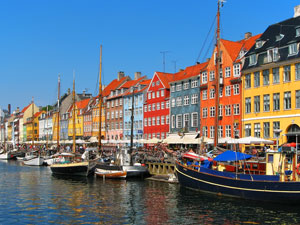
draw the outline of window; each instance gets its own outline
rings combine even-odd
[[[273,51],[273,61],[275,61],[279,60],[280,56],[278,50],[278,48],[274,48]]]
[[[226,116],[230,116],[231,114],[231,105],[225,105],[225,114]]]
[[[234,111],[234,115],[239,115],[240,113],[240,105],[238,104],[234,104],[233,107]]]
[[[171,106],[170,105],[169,101],[166,101],[166,107],[167,109]]]
[[[189,95],[185,95],[187,96],[184,96],[184,105],[189,105]]]
[[[176,84],[176,91],[181,91],[182,89],[182,85],[180,84]]]
[[[231,126],[230,125],[226,125],[225,128],[225,137],[231,137]]]
[[[186,83],[185,81],[183,87],[185,91],[187,89],[189,88],[189,82],[187,81]]]
[[[295,100],[296,102],[295,103],[295,107],[298,109],[300,109],[300,90],[296,90],[295,96]]]
[[[167,115],[166,118],[166,124],[169,124],[169,115]]]
[[[273,111],[277,111],[280,110],[280,93],[274,93],[273,96]]]
[[[223,137],[223,126],[218,126],[218,137],[221,138]]]
[[[278,121],[274,121],[273,124],[273,137],[275,138],[279,138],[280,137],[280,133],[276,131],[279,131],[280,129],[280,122]]]
[[[259,40],[257,40],[256,44],[256,48],[261,48],[263,46],[264,42],[265,41]]]
[[[264,122],[263,124],[264,134],[264,138],[269,138],[270,136],[270,123],[268,122]]]
[[[215,131],[215,127],[214,126],[210,126],[210,138],[214,138]]]
[[[207,90],[203,90],[202,93],[202,100],[207,100]]]
[[[148,99],[151,99],[151,93],[148,93]]]
[[[192,94],[191,99],[191,104],[197,104],[198,102],[198,94]]]
[[[260,112],[260,96],[254,96],[254,112],[256,113]]]
[[[252,66],[250,65],[255,65],[257,62],[257,58],[256,54],[252,54],[254,55],[250,55],[249,58],[249,65]]]
[[[231,96],[231,86],[229,85],[230,86],[226,86],[225,89],[225,96]]]
[[[164,90],[161,90],[161,97],[165,96],[164,95]]]
[[[193,127],[197,127],[198,125],[198,114],[199,113],[195,112],[191,114],[191,118],[192,116],[191,120],[192,124],[190,125]]]
[[[245,88],[251,88],[251,74],[246,74],[245,77]]]
[[[277,67],[278,68],[274,68],[272,69],[273,77],[273,84],[276,84],[280,82],[279,78],[280,80],[279,75],[279,68]]]
[[[223,116],[223,105],[219,105],[219,109],[218,116],[221,117]]]
[[[157,103],[156,107],[158,111],[159,109],[160,111],[160,103]]]
[[[176,106],[182,106],[182,97],[177,97],[176,100]]]
[[[263,70],[263,85],[269,85],[269,70]]]
[[[172,98],[171,101],[171,107],[175,107],[176,106],[175,102],[175,98]]]
[[[207,118],[208,114],[208,110],[205,106],[205,108],[202,108],[202,116],[203,118]]]
[[[245,124],[245,137],[251,136],[251,124]]]
[[[114,100],[112,100],[111,103],[111,107],[114,107]]]
[[[295,80],[300,80],[300,63],[296,63],[298,64],[295,64]]]
[[[233,71],[233,76],[235,77],[239,77],[240,75],[240,64],[234,64]]]
[[[114,119],[114,112],[115,111],[111,112],[111,119]]]
[[[215,117],[215,107],[210,107],[210,117]]]
[[[215,79],[215,72],[214,71],[210,71],[209,77],[210,76],[209,80],[212,81],[216,80]]]
[[[111,113],[107,112],[107,119],[110,119],[110,114]]]
[[[160,125],[160,116],[159,116],[155,119],[158,119],[156,121],[156,125]]]
[[[156,97],[159,98],[160,96],[160,91],[157,91],[156,93]]]
[[[161,81],[156,81],[156,86],[159,86],[160,82]]]
[[[149,104],[148,106],[148,110],[150,113],[151,109],[151,104]]]
[[[298,50],[297,43],[293,43],[289,45],[289,55],[294,55],[298,53]]]
[[[161,109],[165,109],[165,102],[161,102]]]
[[[226,67],[225,70],[225,78],[232,76],[231,75],[231,68],[230,67]]]
[[[153,117],[152,118],[152,125],[155,126],[155,119],[157,118]]]
[[[118,105],[119,101],[117,98],[115,101],[115,104],[116,108],[119,104]]]
[[[254,126],[254,136],[256,137],[260,137],[260,131],[261,133],[260,128],[260,123],[255,123]]]
[[[147,121],[148,121],[146,117],[144,120],[144,124],[145,128],[147,125]]]
[[[202,136],[207,137],[208,133],[208,131],[207,126],[203,126],[202,129]]]
[[[233,87],[233,93],[234,95],[238,95],[240,93],[239,84],[234,84]]]
[[[184,127],[187,128],[189,127],[189,114],[184,114],[183,118],[184,120]]]
[[[291,92],[284,92],[284,109],[286,110],[291,109]]]
[[[260,72],[255,72],[254,75],[254,87],[259,87],[260,85]]]
[[[152,92],[152,97],[154,100],[155,96],[155,92]]]
[[[176,115],[176,128],[182,128],[182,115],[180,114],[178,115]]]
[[[208,79],[207,78],[207,71],[206,71],[202,73],[202,84],[203,84],[207,83]]]
[[[172,84],[171,87],[171,92],[175,92],[175,84]]]
[[[269,49],[268,51],[267,49],[267,62],[272,62],[273,60],[273,49]]]
[[[297,27],[296,30],[296,37],[299,37],[300,35],[300,27]]]
[[[121,97],[119,100],[119,105],[122,106],[123,100]]]
[[[291,80],[290,65],[286,65],[288,66],[284,66],[283,77],[283,81],[286,82],[290,82]]]
[[[115,114],[115,118],[119,118],[118,115],[118,111],[116,111]]]
[[[215,97],[215,90],[216,89],[212,88],[210,90],[210,99],[216,98]]]
[[[171,118],[171,122],[172,128],[175,128],[176,120],[175,119],[175,115],[172,115]]]
[[[156,106],[154,102],[152,105],[152,111],[155,111]]]
[[[107,102],[107,108],[110,108],[110,102]]]
[[[219,97],[223,97],[223,87],[220,87],[219,90]]]
[[[263,95],[263,104],[264,112],[269,112],[270,110],[270,96],[268,93],[267,95]]]
[[[245,113],[251,113],[251,97],[247,97],[249,98],[245,98]]]
[[[161,116],[161,125],[164,125],[165,123],[165,116]]]

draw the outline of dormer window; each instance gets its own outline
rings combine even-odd
[[[292,43],[294,44],[290,44],[289,47],[289,55],[296,55],[298,52],[298,48],[297,43]]]
[[[280,35],[276,35],[276,41],[279,41],[283,39],[284,35],[285,34],[278,34]]]
[[[300,35],[300,27],[296,27],[296,37],[299,37]]]
[[[257,62],[257,58],[256,54],[252,54],[254,55],[250,55],[249,58],[249,65],[255,65]]]
[[[266,41],[258,40],[256,43],[256,48],[261,48],[265,42]]]

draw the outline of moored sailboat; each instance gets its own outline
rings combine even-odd
[[[235,170],[231,171],[226,170],[227,168],[224,162],[236,162],[245,161],[247,157],[252,158],[252,156],[241,155],[239,152],[233,152],[230,157],[226,157],[220,160],[220,158],[215,158],[213,163],[199,160],[189,160],[184,157],[176,161],[176,172],[180,185],[189,188],[205,192],[221,195],[261,201],[299,204],[300,200],[300,176],[299,165],[296,170],[297,160],[297,153],[291,149],[280,152],[271,152],[266,154],[265,162],[266,164],[266,173],[262,175],[258,174],[246,173],[247,166],[240,166],[243,164],[235,164]],[[218,6],[217,21],[218,25],[217,32],[217,42],[216,47],[217,51],[216,58],[216,93],[218,93],[219,84],[220,52],[220,36],[219,25],[221,0],[218,0]],[[214,139],[216,148],[218,137],[217,131],[218,125],[218,116],[219,102],[217,97],[216,104],[216,111],[215,134]]]

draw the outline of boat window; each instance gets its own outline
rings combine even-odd
[[[252,164],[252,169],[258,169],[258,164]]]
[[[269,164],[271,162],[273,162],[273,156],[274,158],[273,154],[269,154],[268,156],[268,160]]]

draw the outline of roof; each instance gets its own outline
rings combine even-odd
[[[172,82],[174,79],[175,75],[171,73],[157,72],[154,73],[159,77],[159,78],[161,82],[162,82],[165,87],[166,88],[170,88],[169,82]]]
[[[151,83],[151,79],[146,79],[148,80],[144,80],[139,83],[142,85],[146,85],[147,86]]]
[[[129,76],[125,76],[127,77],[124,77],[119,80],[118,79],[114,79],[114,80],[110,82],[110,84],[106,86],[102,92],[102,96],[105,97],[109,95],[111,91],[111,90],[115,90],[116,89],[121,85],[127,80],[131,78]]]
[[[37,112],[34,114],[34,118],[36,118],[40,116],[40,114],[44,111],[39,111],[41,112]]]
[[[205,69],[208,64],[208,62],[204,62],[206,63],[202,63],[187,67],[183,70],[178,72],[174,75],[174,79],[171,82],[187,79],[191,77],[193,77],[199,75],[201,71]]]
[[[85,99],[80,101],[79,101],[75,103],[78,110],[79,109],[84,109],[88,104],[90,100],[91,99]]]
[[[20,112],[23,113],[30,107],[32,103],[31,102],[28,106],[24,107],[22,111]]]
[[[141,77],[135,80],[131,80],[126,82],[117,89],[128,88],[129,88],[136,85],[137,84],[141,81],[146,78],[146,76],[142,76],[144,77]]]

